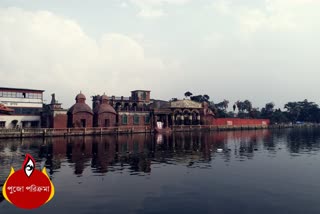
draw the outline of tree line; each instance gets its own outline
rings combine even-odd
[[[315,102],[311,102],[306,99],[302,101],[289,102],[284,105],[284,110],[278,109],[275,108],[275,104],[272,102],[266,103],[263,108],[253,107],[252,102],[248,100],[239,101],[239,100],[232,105],[232,111],[228,111],[229,104],[230,104],[228,100],[224,100],[216,103],[210,100],[210,98],[207,94],[201,95],[194,95],[188,91],[184,95],[191,100],[198,102],[207,102],[209,105],[209,107],[214,113],[217,118],[227,118],[231,117],[259,119],[270,119],[271,123],[275,124],[284,123],[301,123],[305,122],[316,123],[320,123],[320,110],[319,106]],[[176,98],[172,98],[171,101],[175,101],[179,99]]]

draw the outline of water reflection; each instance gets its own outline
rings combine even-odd
[[[75,212],[80,214],[85,213],[197,213],[236,213],[240,210],[248,214],[261,213],[319,213],[318,199],[320,195],[318,179],[320,175],[318,168],[320,145],[320,129],[306,129],[259,130],[255,131],[177,133],[166,135],[133,135],[32,139],[0,140],[0,185],[4,182],[12,165],[16,169],[20,169],[23,162],[25,153],[30,153],[36,160],[38,168],[46,166],[50,177],[54,182],[57,191],[53,201],[34,212],[38,213]],[[7,203],[0,196],[0,209],[7,213],[23,213]]]
[[[285,146],[290,153],[311,152],[319,151],[320,145],[320,131],[317,129],[292,129],[288,130],[268,130],[246,131],[223,132],[205,133],[198,132],[188,133],[177,133],[165,135],[149,135],[143,134],[111,136],[77,137],[61,138],[0,140],[0,184],[4,182],[12,165],[16,169],[20,169],[24,158],[24,153],[29,153],[36,159],[38,167],[46,166],[50,175],[59,171],[63,164],[67,164],[72,168],[75,175],[82,176],[86,168],[90,168],[93,173],[100,176],[110,172],[120,172],[123,170],[128,170],[134,175],[142,175],[152,173],[152,165],[171,164],[182,164],[190,168],[211,168],[210,162],[217,157],[223,158],[226,163],[234,159],[240,161],[250,160],[254,158],[255,153],[264,151],[274,154]]]

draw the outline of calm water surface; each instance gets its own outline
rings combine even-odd
[[[36,159],[38,168],[45,166],[56,188],[56,194],[52,201],[31,213],[55,214],[60,213],[113,213],[154,213],[246,213],[250,214],[265,213],[291,213],[320,213],[320,128],[315,128],[302,129],[270,130],[209,133],[178,133],[171,135],[138,135],[83,137],[44,139],[0,140],[0,184],[3,184],[7,177],[11,166],[20,169],[24,159],[24,154],[29,153]],[[0,197],[0,213],[27,213],[27,211],[17,209]]]

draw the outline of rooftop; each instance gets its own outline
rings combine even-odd
[[[130,91],[133,92],[141,91],[146,92],[152,92],[149,90],[132,90],[134,91]]]
[[[4,90],[15,91],[31,91],[36,92],[34,91],[39,92],[43,92],[46,90],[32,89],[20,88],[16,88],[4,87],[0,87],[0,90]]]
[[[171,108],[200,108],[198,109],[202,108],[201,103],[195,102],[196,101],[189,100],[183,99],[185,100],[172,101],[170,107]]]

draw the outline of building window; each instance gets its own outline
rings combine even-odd
[[[151,116],[147,115],[145,117],[145,124],[149,124],[150,122],[150,117]]]
[[[105,127],[109,127],[110,125],[110,119],[105,119]]]
[[[28,121],[21,121],[22,125],[22,128],[26,128],[30,127],[30,122]]]
[[[81,127],[86,127],[86,119],[81,119]]]
[[[17,96],[17,98],[24,98],[23,93],[19,93],[18,91]]]
[[[3,121],[0,121],[0,128],[5,128],[5,123],[7,122]]]
[[[1,91],[0,93],[0,97],[11,98],[21,98],[38,99],[42,99],[42,94],[40,93],[33,93],[19,92],[15,92]]]
[[[128,123],[128,119],[127,115],[122,115],[122,124],[127,124]]]
[[[137,125],[139,124],[139,116],[138,115],[134,115],[134,119],[133,117],[134,120],[134,124]]]
[[[142,95],[142,100],[146,100],[147,96],[146,92],[143,92]]]
[[[14,110],[14,114],[19,115],[40,115],[40,113],[41,109],[39,108],[13,108]]]
[[[36,128],[39,127],[39,121],[31,121],[31,126],[32,128]]]
[[[41,99],[42,98],[41,94],[37,93],[27,93],[27,98],[34,99]]]

